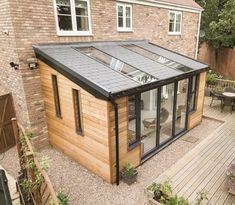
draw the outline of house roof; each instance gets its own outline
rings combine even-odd
[[[154,0],[152,1],[158,2],[162,2],[166,3],[175,4],[181,6],[189,7],[201,10],[202,10],[204,9],[193,0]]]
[[[48,44],[33,46],[37,57],[74,82],[95,96],[104,99],[116,98],[122,96],[128,95],[150,89],[174,80],[186,77],[197,73],[202,72],[208,68],[208,65],[153,44],[145,41],[124,41],[120,42],[92,42],[82,43],[60,44]]]

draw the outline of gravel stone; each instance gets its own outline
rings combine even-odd
[[[184,137],[194,137],[199,139],[194,143],[179,139],[158,153],[142,165],[138,167],[138,179],[136,183],[130,186],[126,185],[125,183],[121,182],[119,186],[109,184],[99,177],[58,151],[51,147],[45,149],[40,152],[39,155],[44,156],[49,156],[52,160],[48,173],[49,176],[56,191],[62,189],[69,197],[69,204],[73,205],[143,205],[148,204],[148,198],[144,192],[144,188],[175,163],[196,145],[212,133],[214,129],[221,125],[221,122],[203,118],[202,123],[187,133]],[[6,152],[4,157],[0,162],[1,165],[12,175],[16,177],[19,169],[18,156],[15,147]]]

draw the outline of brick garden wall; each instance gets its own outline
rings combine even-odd
[[[13,39],[15,38],[14,45],[12,45],[12,52],[5,51],[7,56],[12,56],[0,62],[1,67],[8,65],[10,58],[15,57],[20,64],[20,71],[14,72],[9,68],[7,68],[11,74],[10,80],[4,81],[6,86],[0,86],[6,88],[7,92],[11,89],[7,86],[13,82],[19,86],[15,95],[15,102],[24,108],[17,107],[17,113],[27,113],[25,118],[21,120],[31,128],[37,137],[37,142],[39,146],[45,144],[47,136],[47,128],[45,120],[44,105],[42,99],[39,74],[38,70],[29,70],[28,67],[27,59],[34,57],[34,53],[32,49],[32,44],[59,42],[74,42],[108,40],[126,40],[131,39],[138,40],[146,39],[160,45],[194,58],[196,45],[196,37],[198,25],[198,20],[199,14],[195,13],[183,12],[182,36],[168,36],[168,16],[169,10],[160,8],[138,5],[133,5],[133,32],[117,32],[116,7],[116,1],[110,0],[91,0],[91,12],[93,36],[85,37],[57,37],[54,13],[53,0],[43,0],[39,1],[29,0],[9,0],[10,4],[11,12],[8,16],[12,21],[12,25],[10,19],[6,26],[11,25],[9,29]],[[6,41],[10,37],[3,36],[1,41]],[[0,75],[4,72],[1,68]],[[4,46],[0,45],[2,50]],[[17,74],[16,78],[12,76]],[[7,0],[3,0],[6,4]],[[22,79],[18,76],[22,75]],[[3,76],[7,75],[5,72]],[[16,83],[15,79],[18,79]]]

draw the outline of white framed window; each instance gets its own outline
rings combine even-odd
[[[123,4],[119,3],[117,5],[117,30],[120,31],[126,32],[128,31],[132,31],[132,5],[127,4]]]
[[[90,4],[89,0],[54,0],[55,8],[56,23],[57,29],[57,34],[62,36],[77,35],[92,35],[91,26],[90,8]]]
[[[170,11],[169,14],[169,34],[176,35],[180,35],[181,33],[181,28],[182,16],[182,12],[176,11]]]

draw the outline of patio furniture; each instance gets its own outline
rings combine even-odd
[[[227,86],[224,90],[224,92],[226,92],[235,93],[235,88],[230,86],[228,88]]]
[[[212,97],[211,101],[210,106],[211,107],[214,100],[220,100],[221,101],[223,97],[224,96],[220,93],[213,91],[211,91],[210,94],[211,98]]]
[[[156,127],[156,118],[148,118],[143,120],[144,128],[147,129],[155,129]],[[169,116],[169,112],[164,108],[161,108],[160,113],[160,124],[165,123]]]
[[[235,106],[235,92],[223,92],[222,94],[223,96],[221,102],[221,113],[226,105],[227,106],[231,107],[231,115],[232,113],[232,112]]]

